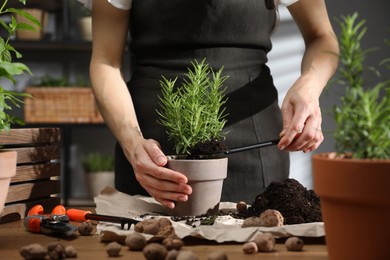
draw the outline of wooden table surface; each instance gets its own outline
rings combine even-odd
[[[74,246],[77,251],[78,257],[75,259],[91,259],[95,260],[106,259],[145,259],[142,252],[135,252],[129,251],[127,247],[123,246],[119,258],[109,258],[106,252],[106,244],[99,241],[99,236],[96,234],[89,236],[79,236],[77,232],[74,238],[69,240],[40,234],[31,233],[25,230],[24,226],[22,221],[9,222],[11,223],[0,224],[0,259],[8,260],[23,259],[19,253],[19,249],[24,246],[34,243],[39,243],[45,246],[51,242],[59,241],[65,246],[70,245]],[[185,241],[186,245],[182,250],[192,250],[198,256],[199,260],[207,259],[208,254],[219,249],[228,255],[228,259],[297,259],[304,260],[328,259],[326,245],[320,244],[305,244],[303,252],[289,252],[283,243],[277,243],[275,251],[270,253],[259,253],[252,255],[247,255],[242,252],[242,243],[230,243],[220,244],[198,241]],[[76,225],[79,223],[73,223]]]

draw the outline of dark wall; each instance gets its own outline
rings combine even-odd
[[[328,8],[328,12],[336,33],[340,32],[335,17],[340,17],[340,15],[346,15],[358,12],[360,18],[365,19],[368,30],[362,42],[363,48],[381,47],[380,51],[375,52],[367,58],[367,64],[375,66],[385,57],[390,57],[390,48],[384,46],[383,41],[386,38],[390,40],[390,0],[328,0],[326,3]],[[338,103],[340,98],[339,95],[343,93],[343,89],[333,84],[331,87],[326,89],[323,93],[320,100],[323,114],[323,130],[325,134],[325,140],[318,150],[318,152],[325,151],[334,151],[334,144],[332,136],[332,131],[334,128],[333,120],[330,116],[330,111],[334,104]],[[390,71],[388,74],[390,79]]]

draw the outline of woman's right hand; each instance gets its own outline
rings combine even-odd
[[[175,207],[174,201],[187,201],[189,196],[192,192],[192,188],[187,184],[188,180],[186,176],[176,171],[164,167],[168,161],[166,155],[161,151],[159,143],[152,139],[144,139],[143,137],[139,137],[137,141],[132,145],[133,149],[129,150],[124,149],[126,156],[133,167],[136,178],[142,187],[153,197],[164,206],[171,208]]]
[[[128,28],[130,16],[130,11],[116,8],[106,1],[94,1],[92,8],[93,22],[93,36],[92,55],[90,69],[91,81],[99,109],[106,123],[120,144],[127,159],[133,167],[137,179],[150,195],[165,206],[173,208],[175,201],[186,201],[192,190],[186,177],[182,174],[164,167],[168,160],[155,140],[145,140],[138,130],[139,126],[132,99],[122,75],[121,67],[128,34]]]

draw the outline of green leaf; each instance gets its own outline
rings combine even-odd
[[[223,137],[222,130],[226,121],[224,113],[225,109],[222,107],[226,101],[224,94],[225,89],[222,85],[228,76],[221,76],[223,68],[215,73],[204,60],[201,62],[196,61],[191,62],[192,68],[188,68],[188,72],[184,76],[181,86],[175,87],[178,77],[173,80],[168,80],[163,75],[160,84],[162,88],[161,96],[159,96],[159,105],[161,109],[156,110],[159,116],[158,123],[164,126],[167,132],[169,140],[174,141],[175,151],[178,155],[185,155],[189,154],[189,150],[197,144],[205,141],[209,141]]]
[[[34,29],[35,31],[35,27],[41,28],[41,24],[37,18],[36,18],[28,12],[20,9],[10,8],[9,8],[5,11],[8,12],[15,13],[27,19],[33,23],[35,25]]]
[[[340,65],[338,69],[339,74],[336,79],[330,82],[336,83],[345,88],[345,93],[341,98],[341,104],[333,108],[333,114],[336,125],[334,133],[336,150],[340,153],[351,153],[354,158],[377,158],[379,159],[390,158],[390,131],[388,125],[390,121],[390,81],[384,78],[378,67],[368,66],[364,63],[367,56],[379,48],[362,49],[361,41],[367,31],[364,20],[359,21],[358,12],[351,15],[342,16],[337,20],[339,24],[341,31],[338,37],[340,46]],[[378,81],[376,84],[366,82],[362,75],[365,71],[370,72],[377,77]],[[390,59],[386,57],[379,65],[387,65]],[[385,68],[390,69],[390,65]]]

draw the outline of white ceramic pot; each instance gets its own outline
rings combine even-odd
[[[16,174],[17,152],[15,151],[0,151],[0,214],[2,213],[7,196],[11,179]]]
[[[174,170],[182,173],[186,175],[188,179],[188,183],[192,188],[192,193],[189,197],[188,201],[184,202],[175,202],[176,205],[171,214],[177,216],[191,216],[200,215],[212,211],[218,210],[222,192],[223,182],[227,175],[228,158],[200,160],[180,160],[171,158],[168,161],[167,167]]]
[[[79,25],[81,33],[82,39],[85,41],[92,41],[92,17],[88,16],[87,17],[83,17],[79,19]]]
[[[115,177],[114,176],[114,172],[110,171],[103,171],[99,172],[89,172],[86,174],[88,187],[89,187],[89,191],[92,198],[96,197],[100,192],[103,189],[107,186],[115,187],[114,186],[114,181]]]

